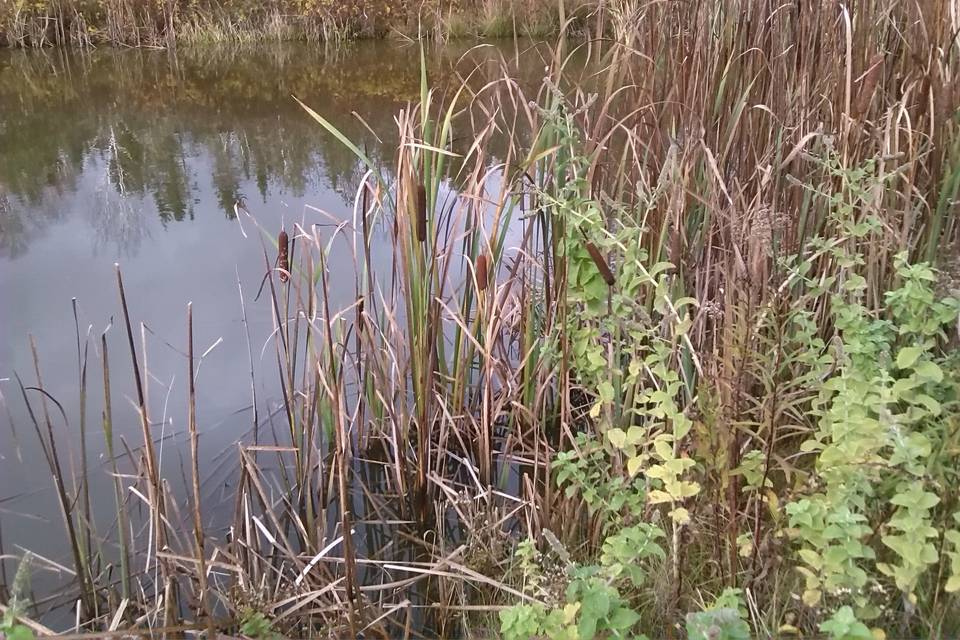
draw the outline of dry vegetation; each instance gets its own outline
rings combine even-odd
[[[584,638],[683,635],[699,638],[822,632],[836,638],[944,636],[960,634],[960,526],[955,488],[960,470],[957,339],[959,157],[957,3],[868,0],[856,3],[694,2],[606,2],[601,38],[559,42],[538,95],[522,95],[505,60],[501,80],[439,100],[424,80],[421,99],[398,115],[400,142],[390,168],[377,165],[345,138],[365,172],[351,219],[288,227],[278,246],[264,229],[265,294],[273,301],[275,364],[286,398],[280,416],[254,416],[253,434],[235,450],[240,475],[229,529],[206,530],[196,453],[204,430],[191,419],[192,495],[188,505],[173,502],[152,448],[154,415],[142,369],[140,330],[124,308],[125,354],[97,338],[83,348],[84,389],[108,395],[111,376],[136,375],[144,437],[142,447],[114,455],[136,471],[116,478],[116,523],[91,523],[82,477],[65,477],[56,445],[74,437],[50,427],[54,404],[25,373],[22,388],[60,492],[74,564],[82,630],[240,628],[248,635],[407,637],[424,635]],[[327,255],[336,245],[351,252],[356,266],[353,304],[330,309]],[[369,234],[380,225],[392,237],[392,271],[371,269]],[[565,57],[575,46],[589,51],[588,72],[567,72]],[[494,136],[514,141],[501,159],[486,154]],[[307,115],[338,137],[336,115],[314,113]],[[257,229],[256,212],[237,206],[246,230]],[[190,407],[203,399],[203,388],[190,389]],[[111,445],[109,410],[102,429]]]
[[[220,42],[283,41],[287,40],[338,41],[349,39],[394,36],[439,38],[475,36],[500,37],[515,34],[537,36],[557,33],[561,24],[556,3],[552,0],[521,2],[517,0],[272,0],[268,2],[253,0],[6,0],[0,7],[0,45],[27,47],[110,44],[153,47]],[[598,3],[584,0],[567,0],[566,12],[583,17]]]

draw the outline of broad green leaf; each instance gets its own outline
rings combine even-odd
[[[679,414],[674,417],[674,437],[676,440],[680,440],[688,434],[692,426],[692,421],[683,414]]]
[[[608,626],[612,629],[619,631],[627,630],[640,620],[640,616],[634,611],[625,607],[620,607],[609,618]]]
[[[943,373],[940,367],[935,363],[931,361],[926,361],[921,363],[914,368],[915,375],[922,380],[929,382],[940,383],[943,379]]]
[[[902,348],[899,352],[896,359],[897,367],[901,369],[906,369],[913,366],[924,351],[922,347],[911,346]]]
[[[604,402],[612,402],[614,398],[614,388],[612,384],[608,381],[601,381],[598,386],[598,392],[600,399]]]
[[[942,410],[941,405],[936,399],[926,394],[918,394],[914,399],[914,403],[922,405],[935,417],[940,415]]]

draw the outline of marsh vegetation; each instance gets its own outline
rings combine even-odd
[[[0,45],[34,48],[70,45],[88,47],[103,44],[143,47],[164,47],[231,42],[305,41],[335,43],[356,39],[423,38],[442,40],[470,37],[545,36],[587,27],[590,18],[603,20],[604,3],[591,0],[527,0],[271,0],[267,3],[254,0],[11,0],[0,7]]]
[[[192,338],[199,311],[183,305],[181,340],[163,347],[134,312],[150,291],[125,289],[121,266],[111,277],[118,301],[113,326],[76,329],[77,406],[62,404],[44,385],[41,359],[3,385],[5,404],[22,403],[30,419],[15,430],[39,442],[65,523],[66,560],[34,557],[23,566],[61,566],[62,592],[38,603],[3,564],[16,605],[4,624],[40,625],[37,613],[68,607],[77,633],[135,628],[156,633],[230,631],[256,637],[643,637],[735,638],[821,634],[832,638],[949,637],[960,633],[960,408],[960,303],[958,10],[955,3],[844,3],[605,2],[601,14],[559,18],[559,36],[550,46],[519,45],[478,62],[465,55],[441,81],[430,71],[431,43],[415,45],[419,78],[393,117],[374,124],[304,98],[286,117],[330,137],[349,154],[348,206],[339,213],[308,208],[278,223],[245,198],[229,204],[239,232],[256,248],[259,279],[239,282],[237,302],[245,328],[256,310],[270,325],[266,342],[242,344],[250,409],[234,418],[236,439],[223,454],[232,472],[212,489],[203,459],[205,386],[224,383],[196,373],[208,350]],[[153,350],[176,349],[187,382],[177,388],[185,414],[180,461],[158,454],[171,391],[148,374]],[[116,384],[130,386],[140,441],[113,438]],[[276,381],[280,402],[269,406],[257,395],[264,376]],[[520,81],[519,59],[534,56],[537,76]],[[91,497],[92,476],[109,477],[112,490]],[[96,438],[107,455],[87,459]],[[86,415],[95,397],[102,415]]]

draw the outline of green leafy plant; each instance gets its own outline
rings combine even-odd
[[[0,620],[0,635],[9,640],[32,640],[35,636],[31,629],[18,621],[18,617],[22,614],[24,606],[24,594],[29,591],[29,576],[31,556],[28,552],[20,562],[11,587],[11,598],[8,607]]]
[[[642,617],[631,604],[630,595],[646,586],[651,566],[666,560],[666,554],[658,541],[665,537],[663,530],[654,524],[637,521],[643,513],[645,488],[641,479],[626,480],[604,468],[605,450],[595,439],[582,435],[578,439],[579,454],[559,453],[554,464],[558,483],[569,496],[582,495],[591,512],[601,517],[603,530],[608,533],[602,541],[597,564],[576,565],[550,532],[544,532],[565,567],[563,602],[550,607],[539,603],[516,605],[500,612],[501,632],[507,640],[542,636],[553,639],[586,640],[596,637],[624,638],[637,636],[629,635]],[[515,554],[516,565],[521,571],[525,591],[535,596],[545,596],[544,559],[530,539],[518,544]]]
[[[869,628],[857,619],[851,607],[844,606],[839,609],[827,620],[820,625],[820,630],[828,635],[832,640],[873,640],[874,636]]]
[[[732,588],[726,588],[711,606],[702,611],[688,613],[686,617],[686,629],[689,640],[748,640],[751,636],[750,628],[746,620],[746,612],[741,597],[741,590]]]
[[[259,640],[276,640],[282,637],[273,627],[273,623],[266,615],[259,611],[248,609],[244,614],[240,624],[240,630],[243,634]]]
[[[935,300],[932,289],[934,272],[925,265],[910,265],[902,254],[894,261],[902,285],[885,296],[889,316],[875,319],[855,298],[852,302],[839,295],[833,296],[834,316],[840,339],[834,357],[837,373],[823,383],[818,407],[819,427],[800,449],[816,454],[816,490],[786,506],[791,529],[803,543],[799,553],[806,584],[802,599],[809,605],[818,605],[827,595],[832,601],[853,603],[851,612],[870,620],[880,614],[865,588],[886,576],[911,604],[917,601],[916,590],[921,579],[939,560],[935,543],[946,524],[937,509],[950,461],[936,455],[945,437],[944,405],[952,404],[957,386],[938,349],[945,327],[957,321],[957,300]],[[883,547],[870,543],[876,531]],[[879,575],[870,570],[874,562]]]
[[[599,515],[604,529],[621,526],[640,517],[645,502],[646,482],[642,477],[628,478],[611,472],[608,454],[605,449],[596,439],[580,434],[577,438],[577,450],[559,451],[553,463],[557,484],[568,497],[578,496],[582,497],[590,512]]]

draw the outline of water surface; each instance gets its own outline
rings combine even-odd
[[[378,161],[390,166],[398,111],[419,98],[420,56],[417,46],[378,42],[331,50],[302,45],[184,51],[0,52],[0,391],[3,395],[0,435],[0,530],[4,559],[0,585],[10,582],[18,555],[28,548],[68,567],[71,562],[50,475],[15,375],[28,387],[38,386],[30,340],[33,335],[44,388],[64,410],[47,403],[68,475],[81,464],[80,374],[73,299],[79,310],[79,332],[90,335],[86,445],[97,522],[111,523],[112,491],[103,453],[99,335],[109,327],[117,450],[141,443],[128,348],[122,325],[114,264],[121,266],[133,321],[144,323],[151,417],[158,423],[163,470],[181,496],[186,406],[186,305],[193,302],[196,350],[206,353],[199,370],[202,470],[209,495],[229,495],[231,458],[223,453],[251,431],[250,359],[238,288],[242,286],[254,363],[261,415],[269,414],[280,402],[269,340],[272,327],[268,297],[254,298],[265,271],[263,246],[255,230],[235,218],[235,204],[240,200],[267,230],[350,218],[362,171],[352,154],[314,123],[290,98],[295,95],[332,121]],[[440,94],[465,73],[478,85],[499,74],[503,59],[520,62],[517,73],[532,81],[542,75],[544,61],[537,50],[518,51],[513,44],[472,48],[461,46],[430,50],[430,75]],[[330,270],[350,283],[342,294],[353,293],[352,263],[335,257]],[[47,587],[68,581],[68,575],[48,570],[34,582]],[[42,396],[27,391],[39,418]]]

